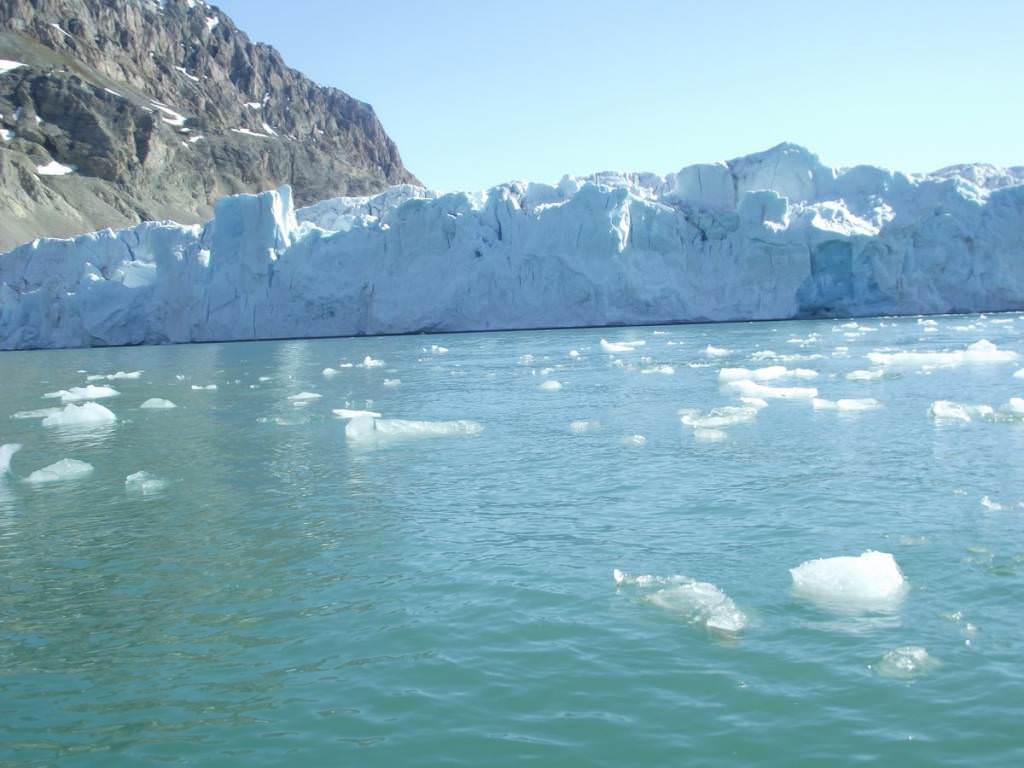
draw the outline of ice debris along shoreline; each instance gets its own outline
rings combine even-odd
[[[151,221],[117,232],[106,230],[69,240],[39,239],[0,256],[0,349],[453,331],[1024,309],[1024,171],[980,165],[955,166],[927,175],[909,175],[866,166],[834,170],[804,148],[785,143],[766,151],[721,163],[698,164],[670,174],[610,173],[564,178],[557,184],[507,182],[480,194],[439,194],[415,187],[395,187],[373,198],[337,198],[295,212],[289,188],[222,199],[205,227]],[[709,345],[708,358],[729,353]]]

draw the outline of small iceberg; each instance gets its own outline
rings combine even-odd
[[[289,396],[287,399],[293,402],[308,402],[313,400],[320,399],[323,395],[312,392],[304,391],[297,394]]]
[[[176,404],[169,400],[160,398],[150,398],[143,402],[139,407],[143,409],[152,409],[156,410],[177,408]]]
[[[818,396],[818,389],[811,387],[779,387],[766,385],[747,379],[727,382],[727,386],[742,396],[766,399],[812,399]]]
[[[476,435],[483,431],[483,426],[477,422],[469,420],[445,421],[422,421],[378,418],[371,416],[360,416],[350,419],[346,426],[345,433],[347,439],[357,443],[385,439],[402,439],[409,438]]]
[[[45,417],[42,421],[43,427],[80,427],[116,423],[116,417],[114,413],[98,403],[89,402],[79,406],[72,404],[67,405],[63,410]]]
[[[33,472],[24,481],[30,484],[45,484],[49,483],[79,480],[89,475],[94,471],[94,467],[87,462],[66,458]]]
[[[712,583],[699,581],[683,576],[660,577],[648,575],[633,576],[618,569],[613,569],[613,578],[617,587],[630,586],[649,591],[643,596],[643,600],[681,618],[688,623],[699,625],[711,630],[732,634],[739,632],[747,625],[747,618],[737,607],[731,598]]]
[[[706,347],[703,352],[706,357],[715,358],[725,357],[732,354],[732,350],[725,348],[721,348],[715,347],[709,344]]]
[[[10,467],[13,456],[22,448],[21,444],[12,443],[0,445],[0,480],[10,472]]]
[[[875,664],[869,667],[880,676],[906,680],[915,678],[933,670],[942,664],[928,653],[925,648],[917,646],[902,646],[889,651]]]
[[[75,387],[68,389],[44,394],[44,398],[51,399],[55,399],[59,398],[63,403],[71,403],[96,400],[119,396],[120,392],[108,386],[99,386],[90,384],[84,387]]]
[[[989,419],[994,418],[995,412],[990,405],[967,405],[945,400],[939,400],[933,402],[929,409],[929,416],[936,421],[954,421],[971,422],[974,418]]]
[[[794,591],[798,595],[831,609],[842,611],[884,610],[890,609],[901,600],[906,590],[905,579],[892,554],[868,550],[856,557],[846,556],[818,559],[805,562],[790,570]]]
[[[750,422],[757,418],[759,408],[752,406],[724,406],[711,409],[708,413],[703,415],[695,409],[680,409],[679,414],[681,423],[694,429],[717,430],[731,426]]]
[[[562,389],[562,384],[557,380],[547,380],[538,385],[538,389],[545,391],[558,391]]]
[[[363,417],[380,418],[383,414],[367,410],[362,410],[343,408],[332,409],[332,414],[336,417],[342,419],[351,419]]]
[[[881,407],[881,403],[877,400],[872,398],[848,399],[841,399],[834,401],[815,397],[812,401],[812,407],[816,410],[825,410],[845,412],[859,412],[877,409]]]
[[[643,346],[647,343],[643,340],[620,342],[610,342],[603,338],[600,341],[600,347],[603,352],[611,354],[619,354],[635,352],[637,347]]]
[[[140,495],[144,496],[158,493],[166,488],[168,484],[166,480],[146,471],[140,471],[127,476],[125,482],[125,488],[127,493],[133,495]]]

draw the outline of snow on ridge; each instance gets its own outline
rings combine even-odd
[[[26,66],[24,63],[11,60],[0,59],[0,75],[4,74],[18,68]]]
[[[62,164],[55,160],[51,160],[50,162],[44,165],[40,165],[36,166],[36,171],[39,175],[50,176],[62,176],[72,173],[76,170],[75,166]]]

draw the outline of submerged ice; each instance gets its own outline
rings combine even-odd
[[[1002,309],[1024,307],[1024,262],[1018,257],[1024,214],[1024,178],[1012,169],[993,175],[977,171],[982,166],[959,166],[929,175],[909,175],[866,166],[832,169],[803,147],[787,144],[724,163],[689,166],[669,175],[608,173],[563,179],[556,185],[516,182],[499,185],[480,195],[436,193],[400,186],[372,198],[341,198],[295,212],[289,188],[221,199],[205,227],[151,221],[117,232],[103,231],[68,240],[40,239],[0,256],[0,348],[55,347],[509,328],[530,328]],[[630,342],[606,340],[600,346],[612,355],[630,355]],[[730,350],[709,343],[703,356],[726,357]],[[794,346],[813,346],[817,339],[793,338]],[[870,329],[857,327],[842,332],[859,335]]]
[[[740,632],[747,624],[747,618],[730,597],[712,583],[699,581],[683,576],[662,577],[647,575],[631,575],[618,569],[613,569],[613,578],[617,587],[630,586],[642,590],[645,601],[681,618],[688,623],[702,625],[708,629],[728,633]]]

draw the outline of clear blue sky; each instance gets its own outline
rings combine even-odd
[[[565,173],[582,174],[605,169],[673,171],[689,163],[731,158],[788,140],[806,145],[832,166],[869,163],[907,171],[925,171],[962,161],[1024,165],[1024,54],[1019,37],[1024,26],[1024,2],[1013,0],[806,2],[533,0],[494,3],[466,0],[222,0],[218,5],[253,39],[275,45],[289,65],[372,104],[410,169],[426,184],[442,190],[478,189],[515,178],[554,182]]]

